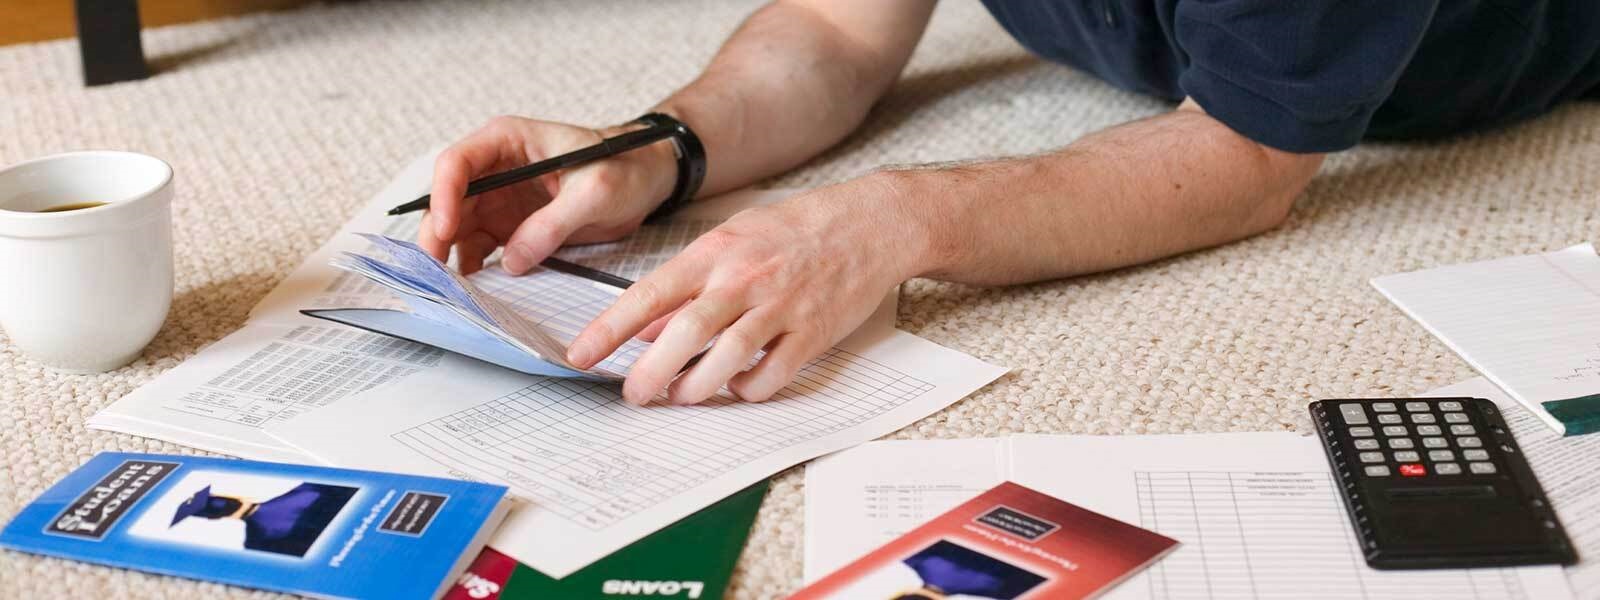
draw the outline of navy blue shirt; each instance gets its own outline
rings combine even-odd
[[[1364,138],[1425,138],[1505,124],[1539,114],[1568,99],[1600,96],[1600,0],[983,0],[1005,29],[1032,52],[1094,74],[1121,88],[1173,100],[1191,97],[1215,118],[1258,143],[1293,152],[1328,152],[1349,148]]]

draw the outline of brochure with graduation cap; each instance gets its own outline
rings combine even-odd
[[[0,547],[125,568],[321,597],[348,598],[431,598],[440,596],[465,568],[506,514],[505,486],[397,474],[191,456],[120,453],[101,453],[52,487],[24,509],[0,533]]]
[[[644,597],[713,600],[722,598],[769,484],[763,481],[725,498],[617,552],[559,580],[550,577],[488,547],[445,595],[445,600],[603,600],[622,597]]]
[[[1003,600],[1085,598],[1095,596],[1159,559],[1178,545],[1177,540],[1095,513],[1008,481],[957,507],[800,590],[791,600],[875,598],[902,600],[934,600],[951,597]]]

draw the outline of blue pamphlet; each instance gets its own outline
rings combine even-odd
[[[265,589],[331,598],[436,598],[458,578],[506,514],[506,487],[479,483],[397,474],[204,457],[103,452],[46,491],[0,531],[0,547],[101,564]]]

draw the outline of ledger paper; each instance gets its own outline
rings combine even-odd
[[[1535,599],[1572,597],[1559,567],[1414,571],[1380,571],[1366,567],[1316,439],[1282,432],[1137,436],[1020,435],[994,439],[875,442],[813,462],[806,471],[806,579],[818,578],[999,481],[1011,480],[1097,512],[1176,538],[1183,544],[1168,557],[1108,592],[1107,598],[1210,599],[1298,598],[1405,599],[1428,598]],[[950,463],[953,469],[929,468]]]
[[[796,380],[765,403],[741,403],[725,395],[692,407],[653,404],[641,408],[622,401],[616,387],[573,379],[540,378],[483,365],[423,373],[408,380],[403,395],[378,388],[317,411],[308,417],[274,425],[270,433],[314,458],[336,466],[428,474],[501,483],[528,503],[515,509],[489,545],[553,577],[562,577],[750,484],[800,462],[888,434],[945,407],[998,377],[1005,370],[894,329],[863,328],[800,370]]]

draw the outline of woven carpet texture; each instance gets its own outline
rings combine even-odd
[[[240,326],[251,307],[410,159],[503,113],[600,126],[630,119],[693,77],[756,2],[435,0],[344,2],[144,32],[145,47],[159,73],[148,80],[88,89],[81,86],[76,43],[68,40],[0,48],[0,164],[76,149],[130,149],[164,158],[176,169],[175,226],[177,290],[168,322],[141,358],[120,371],[88,376],[54,374],[0,340],[0,518],[8,519],[50,484],[99,451],[192,452],[176,445],[84,429],[85,418]],[[900,328],[1013,370],[994,384],[890,437],[949,438],[1032,432],[1099,434],[1307,430],[1304,404],[1317,397],[1408,394],[1471,377],[1472,369],[1367,286],[1372,276],[1451,263],[1554,249],[1600,237],[1600,103],[1570,105],[1517,127],[1434,143],[1369,145],[1331,157],[1281,229],[1241,243],[1105,274],[1020,287],[985,289],[917,280],[902,288]],[[856,136],[768,186],[816,186],[860,175],[878,166],[1031,153],[1058,147],[1097,129],[1170,110],[1164,103],[1118,91],[1084,74],[1030,57],[972,0],[944,1],[905,76]],[[240,597],[270,594],[3,551],[0,555],[0,597]],[[799,586],[802,542],[802,469],[777,476],[729,591],[736,598],[778,598]]]

